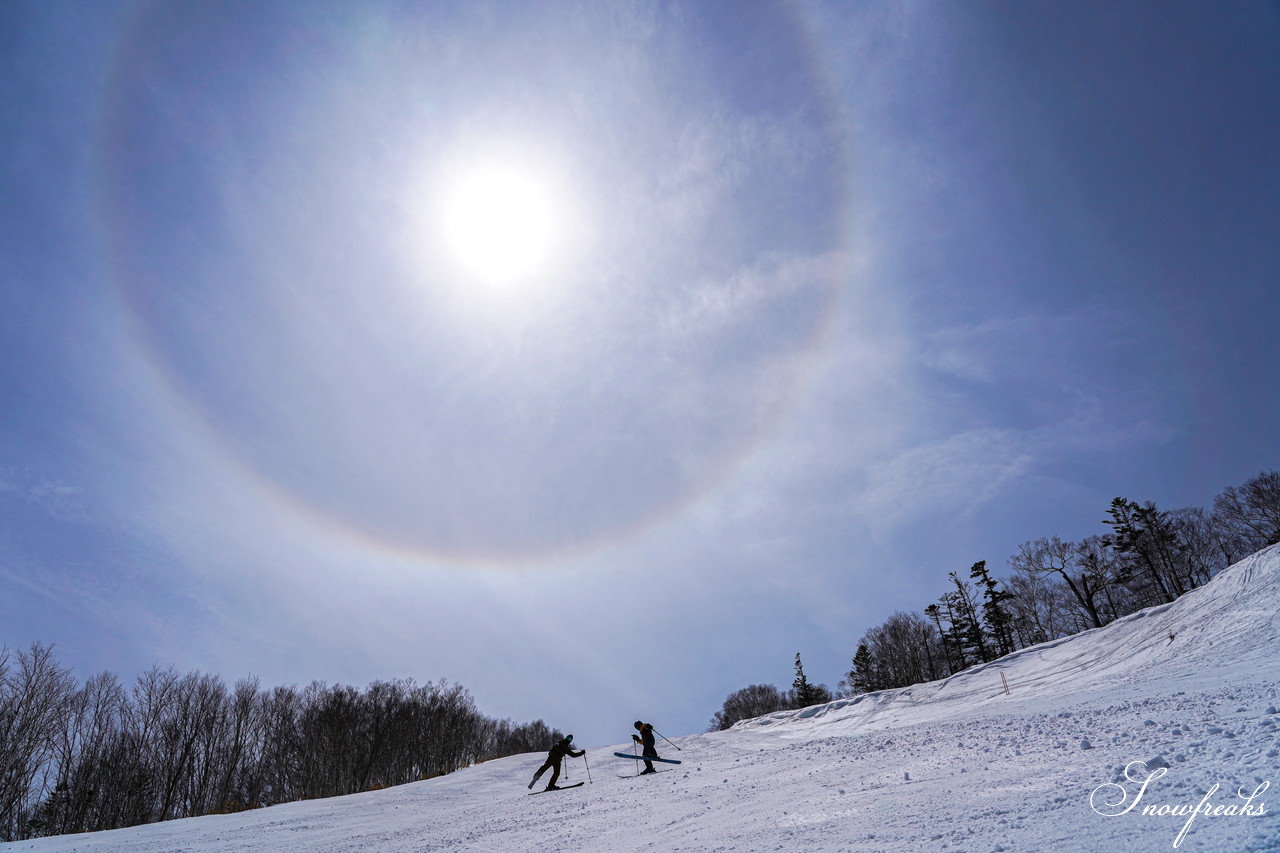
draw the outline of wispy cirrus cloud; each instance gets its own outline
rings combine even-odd
[[[1009,430],[983,429],[959,433],[905,450],[868,471],[867,483],[853,503],[854,510],[875,529],[885,533],[906,520],[937,513],[964,515],[972,513],[1031,470],[1036,457],[1025,436]]]
[[[54,478],[24,476],[10,470],[0,472],[0,495],[33,508],[43,515],[57,521],[76,521],[84,518],[86,511],[86,489],[81,485]]]

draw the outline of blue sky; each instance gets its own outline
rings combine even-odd
[[[797,650],[812,680],[836,684],[863,632],[899,609],[922,609],[944,591],[946,574],[984,558],[999,571],[1023,540],[1096,534],[1111,497],[1207,507],[1220,490],[1277,465],[1280,182],[1280,8],[1270,3],[467,3],[8,3],[0,16],[0,644],[50,642],[82,678],[106,668],[129,678],[156,662],[272,684],[446,678],[466,684],[487,714],[549,721],[588,743],[620,742],[637,716],[671,735],[700,730],[728,692],[751,683],[788,684]],[[485,197],[476,225],[464,205]]]

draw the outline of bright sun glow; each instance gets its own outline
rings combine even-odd
[[[561,235],[560,214],[552,188],[534,173],[504,164],[490,163],[464,169],[455,175],[443,195],[439,216],[446,247],[453,261],[466,273],[489,284],[506,285],[523,282],[542,271],[552,257]]]

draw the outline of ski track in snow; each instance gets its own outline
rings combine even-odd
[[[617,745],[588,749],[591,785],[531,798],[525,786],[543,754],[498,759],[442,778],[360,795],[281,805],[241,814],[195,818],[107,832],[0,844],[3,853],[231,853],[256,850],[289,853],[580,851],[946,851],[950,853],[1171,850],[1187,818],[1140,814],[1146,805],[1196,806],[1217,783],[1209,805],[1242,804],[1235,791],[1271,784],[1253,803],[1266,805],[1265,815],[1196,816],[1178,851],[1277,853],[1280,843],[1280,545],[1243,561],[1172,604],[1142,611],[1106,627],[1030,648],[944,680],[741,722],[730,731],[676,738],[683,764],[655,777],[618,778]],[[1120,783],[1134,797],[1140,785],[1124,779],[1124,767],[1135,760],[1168,772],[1152,781],[1135,810],[1110,817],[1090,806],[1090,795],[1105,783]],[[582,781],[586,774],[582,760],[568,760],[566,782]],[[1003,672],[1013,692],[1005,696],[999,673]]]

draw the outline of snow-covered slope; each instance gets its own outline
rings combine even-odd
[[[1280,678],[1280,545],[1246,558],[1210,582],[1169,604],[1143,610],[1104,627],[1021,650],[991,663],[979,665],[943,680],[745,721],[739,724],[740,729],[785,726],[788,735],[809,737],[862,732],[885,726],[949,719],[961,714],[1022,706],[1033,700],[1067,700],[1067,696],[1141,696],[1174,683],[1201,684]]]
[[[1248,559],[1173,604],[1144,611],[1107,627],[1024,650],[942,681],[742,722],[729,731],[678,738],[680,765],[655,777],[618,778],[634,769],[604,746],[567,765],[572,780],[593,779],[581,788],[528,797],[525,786],[542,755],[508,757],[434,780],[372,793],[100,833],[0,845],[2,851],[157,853],[235,851],[715,851],[1150,851],[1170,850],[1280,852],[1280,695],[1280,549],[1279,545]],[[1217,814],[1181,815],[1202,803]]]

